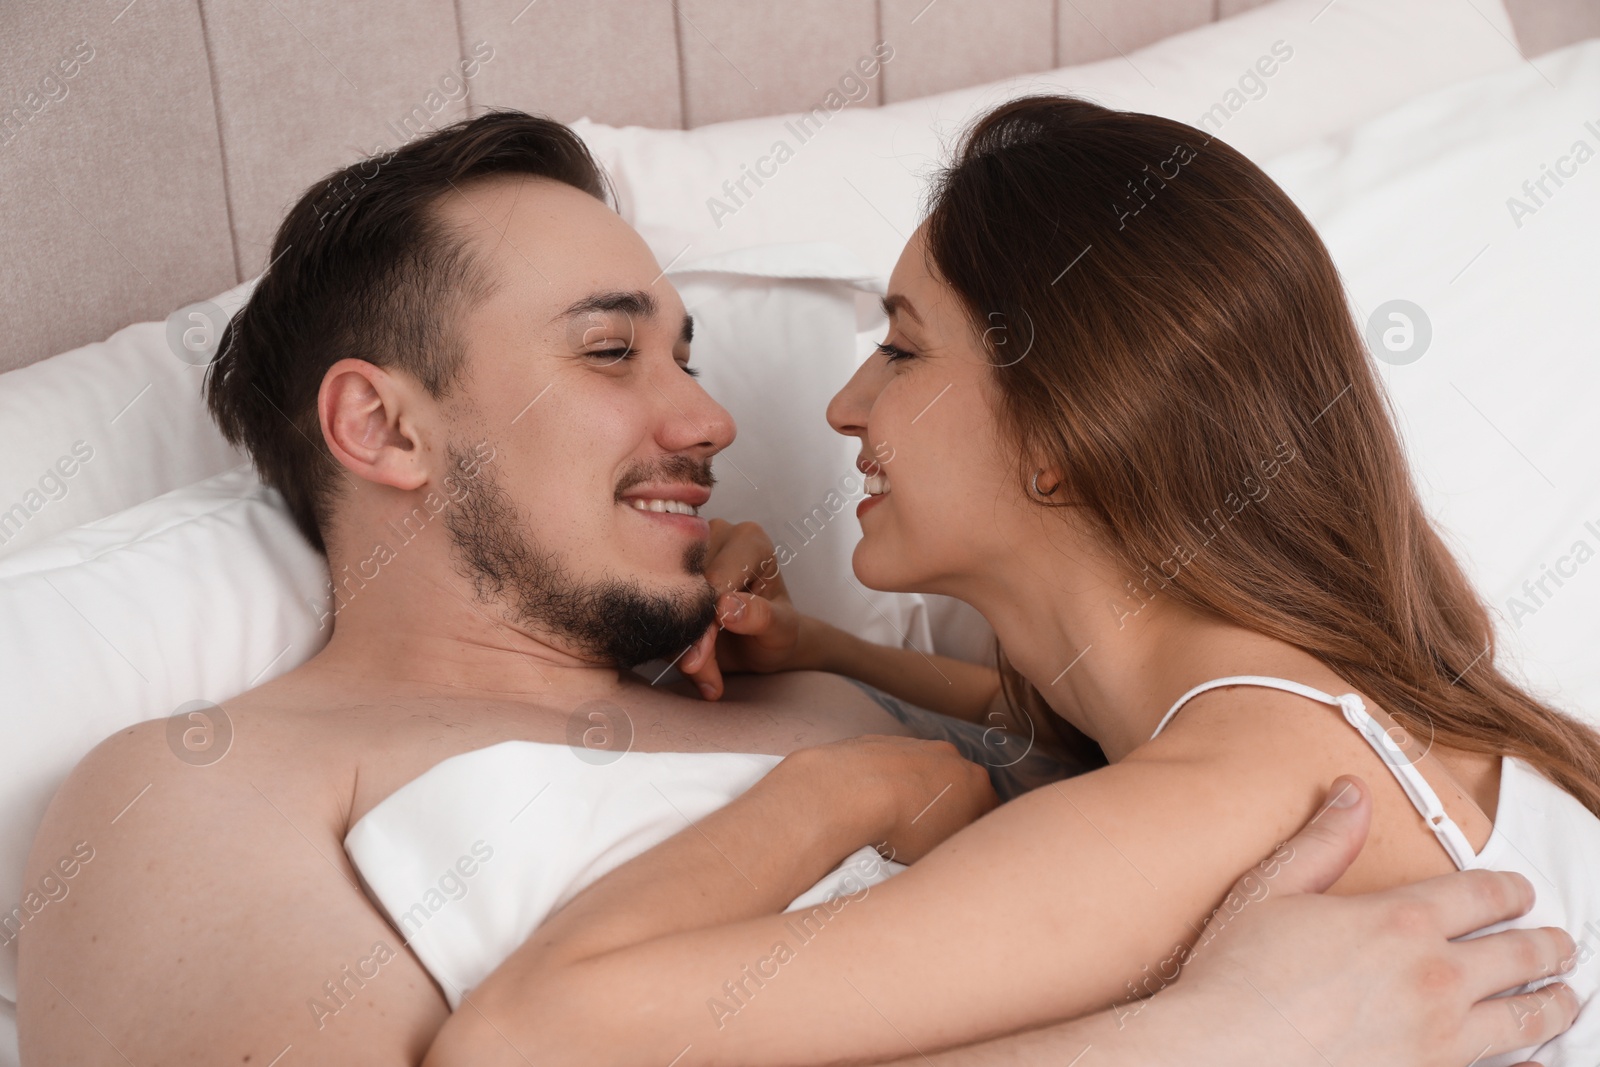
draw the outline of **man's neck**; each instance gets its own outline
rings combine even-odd
[[[433,560],[400,556],[375,571],[368,567],[358,586],[348,578],[355,571],[335,568],[335,597],[323,622],[334,630],[323,650],[311,661],[317,672],[395,683],[420,690],[490,698],[562,703],[614,695],[630,682],[616,666],[582,655],[552,636],[509,621],[500,605],[479,600],[471,582]]]

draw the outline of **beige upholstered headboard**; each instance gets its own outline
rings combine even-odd
[[[570,119],[676,128],[804,108],[881,38],[897,50],[863,107],[1109,56],[1250,7],[1258,0],[556,0],[0,0],[0,75],[6,95],[0,125],[0,370],[16,368],[215,293],[260,271],[280,215],[313,179],[353,159],[484,107],[508,106]],[[1523,51],[1530,55],[1600,32],[1600,4],[1593,0],[1510,0]]]

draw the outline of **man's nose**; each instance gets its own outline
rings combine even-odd
[[[736,437],[736,427],[732,415],[708,394],[700,384],[679,371],[683,385],[677,388],[663,390],[662,395],[666,401],[669,439],[662,444],[672,451],[697,450],[709,456],[728,447]]]

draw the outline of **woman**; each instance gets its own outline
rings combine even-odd
[[[800,774],[773,775],[713,817],[599,881],[550,920],[474,996],[486,1019],[514,1012],[496,989],[517,987],[515,1016],[559,1061],[756,1065],[870,1060],[949,1047],[1142,998],[1173,977],[1236,874],[1313,813],[1330,780],[1351,770],[1373,786],[1373,836],[1336,891],[1389,888],[1476,864],[1522,870],[1539,889],[1538,909],[1520,924],[1600,929],[1600,737],[1527,694],[1495,667],[1490,618],[1421,509],[1380,391],[1325,247],[1287,196],[1240,154],[1184,125],[1062,97],[1011,101],[977,123],[889,281],[889,337],[829,406],[831,425],[861,439],[869,492],[853,568],[868,586],[954,595],[976,606],[997,631],[1009,685],[1071,744],[1093,742],[1108,766],[1028,793],[974,822],[907,869],[800,932],[778,909],[801,887],[880,831],[865,817],[825,842],[786,832],[783,812],[849,811],[851,784],[830,760],[806,755]],[[793,644],[769,638],[756,658],[847,669],[914,699],[930,686],[919,656],[883,650],[875,663],[808,624]],[[1541,1053],[1550,1067],[1596,1052],[1600,1022],[1591,1012]],[[944,709],[981,717],[988,693],[982,675],[963,674]],[[1581,946],[1572,984],[1586,1001],[1600,984]],[[712,838],[740,844],[726,864],[704,863]],[[709,642],[688,660],[691,672],[710,671]]]

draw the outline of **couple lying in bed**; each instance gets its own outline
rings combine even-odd
[[[606,206],[604,177],[565,127],[510,112],[473,119],[317,184],[293,210],[206,383],[210,409],[340,575],[425,504],[439,515],[344,600],[325,649],[304,665],[227,703],[235,739],[225,758],[201,768],[172,757],[162,721],[123,730],[87,756],[53,801],[30,856],[30,882],[81,839],[97,849],[93,875],[28,929],[21,946],[21,1041],[26,1063],[702,1064],[945,1063],[1509,1064],[1539,1051],[1552,1066],[1595,1051],[1593,931],[1600,905],[1587,872],[1600,858],[1600,740],[1522,689],[1496,666],[1489,616],[1419,506],[1397,437],[1325,247],[1286,195],[1239,154],[1181,124],[1056,97],[1002,105],[971,130],[889,280],[887,337],[828,407],[835,430],[859,438],[867,492],[854,571],[871,588],[947,593],[975,605],[999,634],[1001,672],[864,644],[794,612],[760,530],[701,521],[714,456],[734,438],[731,417],[693,381],[690,317],[642,240]],[[483,779],[487,751],[560,753],[599,809],[625,786],[676,809],[629,861],[591,867],[524,932],[473,946],[486,974],[457,989],[405,945],[427,931],[375,902],[341,847],[354,826],[446,765]],[[986,774],[884,693],[1025,740],[1085,774]],[[867,846],[894,860],[809,913],[782,909]],[[673,803],[688,760],[752,759],[699,809]],[[599,708],[633,725],[626,755],[564,747]],[[422,911],[428,922],[475,907],[471,878],[496,862],[463,838],[459,899]],[[522,812],[481,812],[483,827],[552,818],[530,777]],[[675,658],[684,680],[653,686],[626,668]]]

